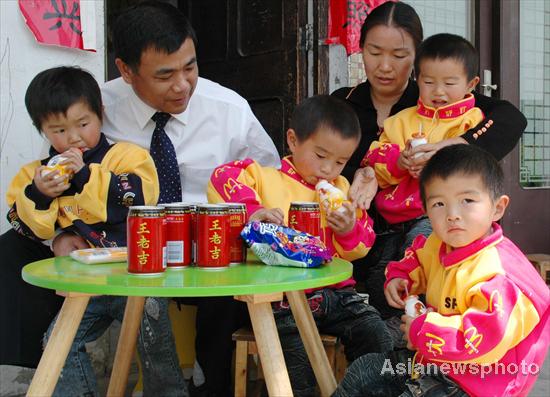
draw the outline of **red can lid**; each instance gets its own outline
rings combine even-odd
[[[303,211],[312,211],[319,210],[319,203],[315,202],[295,201],[290,203],[290,210]]]

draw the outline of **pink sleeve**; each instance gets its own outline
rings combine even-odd
[[[216,168],[212,174],[208,187],[207,195],[210,202],[229,202],[242,203],[246,204],[248,216],[262,208],[261,201],[255,190],[256,183],[250,171],[252,169],[260,167],[254,160],[248,158],[241,161],[236,161],[222,165]]]
[[[386,288],[388,282],[395,278],[401,278],[407,280],[409,292],[411,294],[417,294],[425,292],[425,276],[422,268],[417,256],[417,251],[423,248],[427,240],[427,238],[423,235],[419,235],[415,239],[410,247],[406,249],[404,256],[399,262],[391,262],[387,265],[386,272],[386,281],[383,288]]]
[[[469,305],[462,314],[444,316],[436,312],[432,312],[417,318],[412,322],[409,332],[409,340],[422,354],[435,361],[459,362],[470,361],[484,364],[496,362],[505,355],[508,350],[526,338],[540,320],[537,312],[532,303],[513,282],[503,275],[496,275],[491,279],[473,286],[467,295],[466,301]]]
[[[341,257],[347,260],[354,260],[365,256],[368,252],[374,243],[375,237],[375,233],[372,227],[372,219],[370,218],[365,210],[361,210],[361,216],[357,218],[354,228],[350,232],[343,235],[339,235],[333,234],[334,245],[336,250]]]

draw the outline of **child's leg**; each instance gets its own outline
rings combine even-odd
[[[91,298],[81,321],[55,389],[54,396],[67,396],[72,395],[85,396],[98,396],[96,379],[89,356],[86,350],[85,344],[95,340],[104,333],[114,319],[108,314],[110,297],[106,296],[100,296]],[[44,342],[46,343],[50,336],[57,317],[55,318],[47,331]]]
[[[180,367],[168,313],[168,298],[146,298],[144,312],[138,337],[137,344],[143,374],[144,396],[188,396],[187,387]],[[112,301],[110,313],[115,318],[122,322],[126,301],[126,297],[111,297]]]
[[[332,397],[352,397],[383,396],[385,397],[398,396],[406,390],[405,382],[408,377],[405,371],[397,371],[397,364],[404,364],[406,369],[407,360],[412,358],[415,353],[407,350],[401,350],[396,352],[376,353],[369,353],[358,358],[348,367],[344,378],[335,391]]]

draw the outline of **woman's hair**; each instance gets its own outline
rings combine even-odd
[[[420,65],[423,60],[438,60],[443,61],[449,59],[455,60],[463,65],[468,80],[471,80],[478,75],[479,63],[479,59],[477,51],[469,41],[462,37],[457,35],[445,33],[441,33],[432,36],[423,41],[416,53],[415,60],[415,70],[418,78],[420,71]]]
[[[92,112],[96,114],[101,121],[102,119],[102,99],[99,85],[90,73],[78,67],[70,66],[62,66],[45,70],[36,75],[30,83],[26,91],[25,98],[25,104],[28,112],[36,128],[41,132],[42,128],[42,124],[50,115],[62,114],[66,115],[69,108],[73,105],[80,102],[87,104]]]
[[[145,1],[132,6],[123,11],[117,18],[114,24],[112,37],[113,41],[115,56],[131,67],[135,72],[139,68],[142,53],[150,48],[169,54],[176,52],[182,45],[186,39],[191,38],[196,48],[197,44],[195,32],[184,14],[176,8],[168,4],[154,1]]]
[[[376,26],[382,25],[402,29],[410,35],[413,41],[416,50],[423,39],[423,31],[422,24],[419,17],[414,8],[407,4],[399,2],[388,1],[373,9],[367,17],[362,25],[359,44],[362,49],[364,45],[366,37],[369,31]]]
[[[298,141],[303,142],[313,135],[320,127],[327,127],[344,139],[361,138],[361,131],[359,122],[355,112],[344,100],[328,95],[318,95],[306,99],[297,106],[290,121],[290,126],[295,132]]]
[[[491,196],[492,200],[496,200],[504,194],[504,177],[502,169],[496,159],[489,153],[481,148],[474,145],[462,144],[457,144],[442,148],[434,154],[423,169],[421,173],[419,181],[421,198],[424,206],[426,205],[426,195],[425,188],[427,184],[435,178],[446,179],[455,175],[464,175],[473,177],[480,176],[485,188]]]

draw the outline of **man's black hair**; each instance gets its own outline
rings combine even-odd
[[[453,59],[463,64],[465,72],[469,81],[478,75],[479,63],[479,57],[477,52],[473,45],[466,39],[457,35],[445,33],[441,33],[429,37],[421,43],[416,53],[414,66],[417,79],[420,72],[420,66],[421,62],[428,59],[433,60],[440,60]]]
[[[120,59],[130,67],[133,71],[137,71],[140,63],[142,53],[150,48],[169,54],[176,52],[188,37],[192,39],[196,48],[197,42],[195,33],[188,20],[182,12],[169,4],[152,1],[145,1],[132,6],[124,10],[117,18],[114,24],[112,37],[114,47],[115,57]]]
[[[420,191],[423,204],[426,207],[426,195],[425,188],[428,183],[436,178],[445,179],[455,175],[477,176],[481,177],[482,183],[494,201],[504,194],[503,186],[504,180],[503,172],[497,160],[488,152],[474,145],[462,144],[457,144],[445,147],[436,152],[423,169],[420,176]]]
[[[327,127],[345,139],[357,138],[361,138],[361,131],[358,119],[353,109],[344,100],[328,95],[318,95],[306,99],[297,106],[291,119],[290,126],[295,132],[298,139],[301,142],[305,141],[321,127]]]
[[[42,123],[51,115],[61,114],[65,115],[70,107],[78,102],[82,102],[88,105],[91,111],[95,113],[101,121],[102,119],[102,101],[100,89],[98,83],[90,73],[78,67],[61,66],[45,70],[36,75],[28,86],[25,96],[25,104],[28,112],[36,128],[41,132]]]

